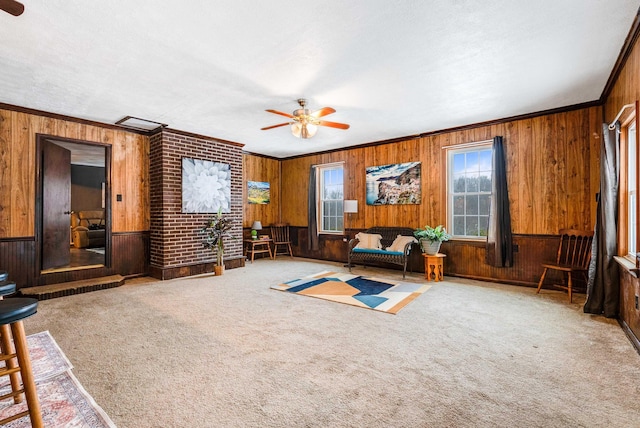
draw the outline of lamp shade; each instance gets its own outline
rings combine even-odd
[[[251,228],[253,230],[262,230],[262,226],[260,221],[254,221]]]
[[[358,201],[356,200],[344,200],[343,203],[343,209],[344,213],[357,213],[358,211]]]
[[[294,122],[291,126],[291,130],[293,135],[299,138],[307,139],[312,137],[316,134],[317,130],[317,126],[313,124],[309,123],[304,123]]]

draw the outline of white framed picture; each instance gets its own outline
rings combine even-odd
[[[211,161],[188,158],[182,158],[182,213],[216,213],[220,211],[228,214],[231,210],[231,182],[230,165]]]

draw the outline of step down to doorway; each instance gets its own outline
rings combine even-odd
[[[43,300],[83,293],[117,287],[122,285],[125,281],[124,277],[120,275],[113,275],[111,276],[81,280],[70,282],[31,287],[21,288],[19,290],[20,294],[26,297],[31,297],[39,300]]]

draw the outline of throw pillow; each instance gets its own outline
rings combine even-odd
[[[417,243],[418,242],[415,238],[411,236],[402,235],[398,235],[390,246],[385,249],[388,251],[403,252],[406,244],[413,242]]]
[[[380,242],[382,236],[378,234],[369,234],[361,232],[356,234],[355,238],[359,240],[359,242],[355,248],[366,249],[382,249]]]

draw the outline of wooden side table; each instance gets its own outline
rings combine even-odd
[[[444,273],[443,261],[446,256],[445,254],[439,253],[432,255],[424,254],[423,252],[425,272],[425,277],[428,282],[433,278],[434,282],[442,281]]]
[[[251,257],[251,263],[253,263],[254,258],[256,254],[264,253],[268,253],[270,259],[273,259],[271,248],[271,239],[244,239],[245,247],[245,256],[247,259],[250,252]]]

